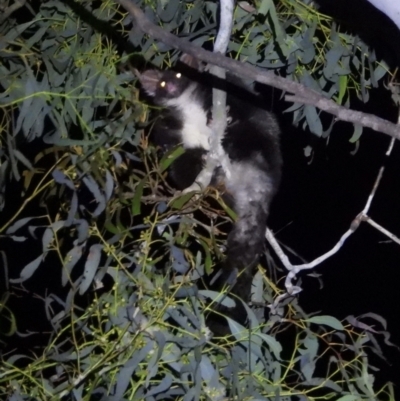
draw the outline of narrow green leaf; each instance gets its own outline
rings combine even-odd
[[[223,207],[224,211],[228,214],[231,219],[235,221],[237,219],[237,215],[236,212],[227,205],[226,204],[226,203],[221,200],[220,205]]]
[[[342,104],[343,98],[346,92],[347,88],[348,80],[348,76],[346,75],[341,75],[339,78],[339,94],[337,99],[337,103],[340,104]]]
[[[186,203],[196,194],[196,191],[192,191],[192,192],[187,193],[180,196],[172,200],[170,206],[175,209],[181,210]]]
[[[140,215],[141,211],[141,199],[143,194],[143,190],[145,182],[145,179],[142,179],[136,187],[135,192],[132,203],[132,215],[135,216]]]
[[[205,240],[200,239],[203,249],[206,255],[204,262],[204,268],[206,273],[209,274],[212,272],[212,268],[211,270],[212,264],[212,260],[210,251],[210,247],[208,245]]]
[[[172,150],[167,152],[161,159],[159,163],[160,167],[160,171],[161,173],[165,171],[172,163],[172,162],[180,156],[186,152],[182,146],[178,146],[177,148],[172,149]]]

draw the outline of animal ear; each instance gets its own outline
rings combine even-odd
[[[151,96],[155,96],[156,91],[161,77],[161,72],[157,70],[147,70],[142,73],[137,74],[143,88],[146,93]]]
[[[188,54],[184,53],[180,58],[179,60],[184,64],[196,70],[201,71],[204,69],[198,59]]]

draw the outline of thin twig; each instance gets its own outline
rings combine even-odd
[[[368,223],[382,233],[388,237],[393,241],[399,244],[400,246],[400,239],[392,233],[377,223],[368,216],[364,216],[362,220]]]
[[[282,249],[272,233],[268,228],[266,231],[266,237],[271,246],[282,263],[289,273],[288,274],[285,281],[285,285],[288,294],[293,295],[301,291],[301,287],[295,286],[293,285],[292,281],[300,271],[310,269],[320,264],[339,251],[346,241],[356,230],[363,221],[365,221],[395,242],[400,244],[400,239],[396,236],[370,218],[367,214],[370,208],[375,195],[382,179],[385,168],[383,164],[380,168],[376,179],[363,209],[352,222],[349,229],[344,233],[334,247],[324,254],[318,257],[311,262],[298,265],[293,265]],[[394,139],[393,137],[385,154],[388,158],[392,152]],[[276,309],[281,298],[275,300],[271,308]]]

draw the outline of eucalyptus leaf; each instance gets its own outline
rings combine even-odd
[[[336,330],[344,330],[344,328],[341,322],[337,319],[331,316],[323,315],[319,316],[315,316],[307,319],[307,321],[315,324],[324,325],[328,326]]]
[[[199,294],[208,298],[212,300],[212,301],[228,308],[232,308],[236,305],[234,300],[228,297],[224,294],[216,292],[217,291],[207,290],[199,290]]]
[[[71,276],[72,270],[80,259],[81,259],[83,252],[83,250],[85,245],[83,244],[81,245],[76,245],[69,251],[68,252],[65,258],[64,265],[62,271],[62,285],[64,286],[71,280]]]
[[[99,244],[95,244],[90,247],[89,253],[87,257],[84,269],[82,280],[79,286],[79,294],[81,295],[85,293],[89,288],[93,281],[93,279],[97,271],[100,261],[101,257],[101,253],[103,246]]]
[[[42,239],[42,250],[43,252],[47,252],[48,250],[48,248],[52,242],[54,238],[54,232],[52,228],[46,228],[46,230],[44,232]]]
[[[316,365],[315,361],[310,359],[310,355],[308,354],[304,354],[300,359],[300,369],[306,380],[306,382],[310,383],[312,381],[314,372],[316,367]]]
[[[363,126],[358,124],[354,124],[354,132],[352,136],[349,140],[349,142],[353,143],[357,142],[360,138],[362,134],[363,130]]]
[[[322,128],[322,123],[319,115],[317,111],[315,106],[307,105],[305,105],[304,110],[305,115],[310,131],[318,136],[321,136],[323,131]]]
[[[180,156],[185,153],[184,147],[180,146],[176,148],[175,148],[168,152],[164,154],[159,163],[160,165],[160,172],[163,172],[168,169],[173,162]]]
[[[326,57],[326,62],[327,60],[324,70],[324,76],[328,79],[332,79],[333,74],[336,67],[340,59],[343,55],[344,51],[344,49],[338,45],[327,52]]]
[[[15,39],[21,35],[25,30],[35,24],[36,24],[37,21],[33,20],[14,27],[8,31],[6,35],[2,38],[2,42],[0,42],[0,45],[3,41],[4,45],[11,41],[15,41]]]
[[[25,266],[21,271],[18,279],[10,279],[10,282],[15,284],[24,282],[25,281],[29,279],[35,272],[42,262],[44,258],[45,254],[42,254],[32,261]]]
[[[15,149],[13,153],[14,153],[15,158],[19,160],[22,163],[30,170],[32,171],[33,170],[33,166],[31,163],[19,150]]]
[[[196,191],[190,191],[192,192],[185,193],[181,195],[174,199],[171,203],[171,207],[175,209],[182,210],[183,207],[196,195]]]
[[[185,259],[183,251],[179,248],[175,246],[171,246],[171,255],[173,259],[173,269],[179,273],[183,274],[187,272],[187,271],[190,267],[189,263]]]
[[[34,35],[31,36],[26,42],[26,46],[27,48],[31,48],[32,46],[37,44],[42,38],[46,33],[48,31],[49,27],[48,25],[44,25],[37,30]]]
[[[337,399],[339,400],[336,401],[355,401],[359,400],[359,396],[350,394],[346,395],[345,395]]]
[[[279,360],[281,359],[282,345],[273,337],[264,333],[256,332],[255,334],[261,338],[261,339],[267,343],[271,351],[275,356],[276,359]]]
[[[106,175],[105,192],[106,200],[108,201],[110,200],[112,195],[113,195],[114,183],[113,177],[109,171],[110,170],[106,170]]]
[[[88,238],[89,234],[89,225],[86,219],[80,219],[76,221],[78,233],[78,238],[77,240],[80,244],[84,242]]]
[[[15,223],[6,230],[6,234],[13,234],[19,229],[24,226],[33,219],[35,218],[33,217],[27,217],[16,221]]]
[[[258,9],[258,12],[261,14],[266,15],[269,11],[272,6],[273,8],[273,4],[272,0],[262,0],[260,5]]]
[[[22,236],[15,236],[11,235],[10,237],[13,241],[18,242],[23,242],[28,239],[26,238],[28,237]]]
[[[33,78],[28,78],[25,84],[25,98],[20,106],[19,113],[16,124],[15,131],[17,134],[21,130],[26,118],[28,119],[28,123],[25,123],[25,126],[30,126],[33,122],[34,116],[29,112],[33,102],[33,98],[32,94],[36,91],[36,84]]]
[[[344,96],[347,90],[348,80],[348,76],[346,75],[342,75],[339,79],[339,91],[337,103],[340,104],[342,104]]]
[[[156,394],[165,394],[166,390],[170,389],[172,384],[173,384],[173,379],[171,375],[167,373],[167,375],[163,377],[160,383],[149,390],[146,394],[146,398],[152,396]]]
[[[94,196],[95,199],[98,204],[97,208],[93,211],[93,215],[96,216],[100,215],[101,211],[102,213],[106,206],[106,200],[104,196],[101,192],[99,186],[93,177],[89,176],[87,176],[82,179],[86,186]]]
[[[92,105],[92,100],[90,99],[85,99],[84,104],[81,106],[80,106],[82,110],[81,118],[83,123],[88,124],[91,122],[94,115],[94,108]]]
[[[141,205],[143,193],[144,188],[145,180],[141,180],[138,184],[135,189],[135,193],[132,202],[132,212],[133,216],[139,215],[141,212]]]
[[[125,392],[128,387],[129,384],[133,374],[136,368],[136,363],[132,363],[132,359],[124,366],[119,370],[118,376],[116,382],[116,386],[114,396],[118,399],[122,399]]]
[[[180,1],[176,0],[168,0],[164,6],[159,1],[158,4],[157,13],[160,18],[163,22],[170,22],[176,15],[181,6],[181,5]]]
[[[63,172],[56,168],[52,171],[52,175],[54,179],[57,183],[66,185],[69,189],[74,190],[75,190],[75,187],[73,183]]]

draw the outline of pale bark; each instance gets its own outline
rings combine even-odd
[[[400,30],[400,0],[367,0],[378,9],[388,16],[397,26]]]

